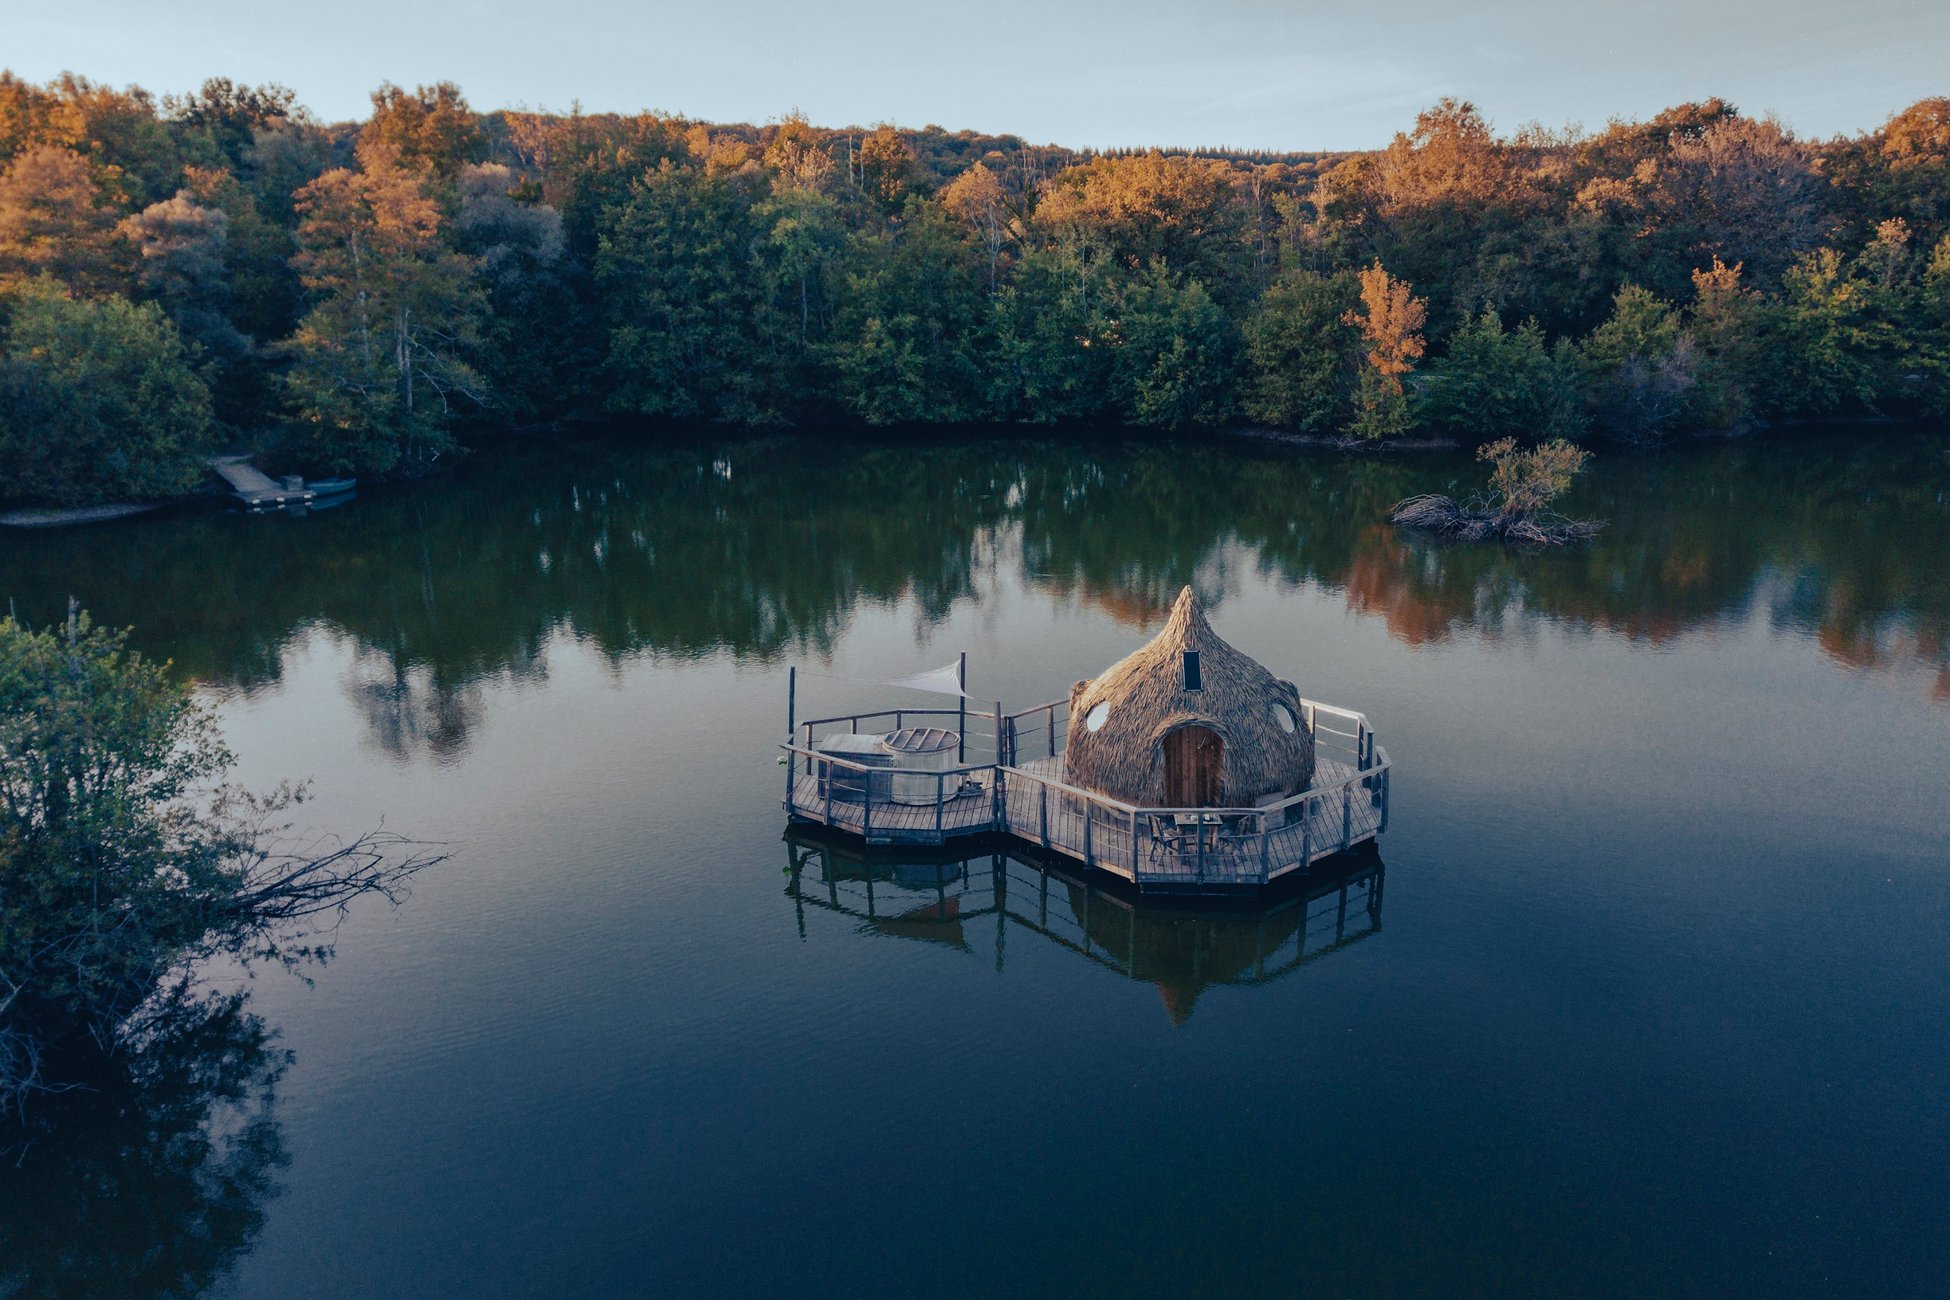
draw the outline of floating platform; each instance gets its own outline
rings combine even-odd
[[[1073,785],[1064,778],[1069,701],[1054,702],[1010,715],[998,707],[987,717],[960,709],[888,709],[798,722],[793,739],[782,746],[787,773],[784,806],[790,820],[859,836],[868,845],[945,845],[982,836],[1000,836],[1129,881],[1143,891],[1218,892],[1262,887],[1374,840],[1387,827],[1391,764],[1364,714],[1302,698],[1300,719],[1315,745],[1314,775],[1306,790],[1251,808],[1139,806]],[[818,741],[834,733],[865,736],[918,724],[956,727],[963,744],[956,764],[941,770],[879,765],[821,750]],[[940,795],[922,802],[893,800],[888,793],[896,777],[937,787]],[[989,733],[970,738],[970,725]]]
[[[1094,678],[1078,681],[1067,698],[1010,715],[998,701],[986,719],[967,707],[965,654],[957,665],[889,683],[958,696],[955,709],[895,709],[797,722],[797,669],[789,678],[784,805],[789,817],[857,835],[869,844],[945,844],[968,836],[999,835],[1130,881],[1141,890],[1215,892],[1261,888],[1377,838],[1387,826],[1391,766],[1364,714],[1311,699],[1220,638],[1188,585],[1156,637]],[[970,738],[970,721],[990,733]]]

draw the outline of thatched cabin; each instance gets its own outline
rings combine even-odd
[[[1299,691],[1217,636],[1191,586],[1178,595],[1165,626],[1153,640],[1094,679],[1078,682],[1071,690],[1065,778],[1070,783],[1138,806],[1248,808],[1304,791],[1315,773],[1314,741],[1303,721]]]

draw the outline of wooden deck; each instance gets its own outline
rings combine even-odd
[[[1218,815],[1212,825],[1182,824],[1178,818],[1143,810],[1129,816],[1056,787],[1064,782],[1063,758],[1035,759],[1005,774],[1005,828],[1014,837],[1148,887],[1193,888],[1263,884],[1377,837],[1384,824],[1384,792],[1379,777],[1367,778],[1350,764],[1319,758],[1311,790],[1318,792],[1285,815],[1267,818],[1265,825],[1237,816]]]
[[[875,734],[875,724],[941,711],[900,710],[813,720],[783,748],[789,764],[783,803],[793,821],[824,825],[879,845],[941,845],[962,837],[997,834],[1123,878],[1146,890],[1224,891],[1263,886],[1376,838],[1387,828],[1391,765],[1363,714],[1303,699],[1306,726],[1316,739],[1316,769],[1309,789],[1262,808],[1139,808],[1066,782],[1063,701],[1010,716],[995,707],[992,737],[972,737],[968,765],[940,775],[915,768],[876,767],[814,748],[814,727],[843,725],[852,734]],[[894,781],[943,781],[949,797],[916,804],[893,802]],[[1025,742],[1042,752],[1022,757]],[[974,719],[956,710],[957,723]]]
[[[994,831],[994,802],[987,772],[968,775],[961,793],[941,802],[922,805],[898,803],[877,797],[870,806],[859,798],[828,798],[822,782],[811,773],[796,776],[789,809],[795,816],[860,835],[870,844],[938,844],[955,837]]]
[[[301,486],[295,489],[285,487],[248,463],[244,457],[222,457],[211,461],[211,468],[230,485],[236,498],[248,508],[263,508],[309,503],[317,494]]]

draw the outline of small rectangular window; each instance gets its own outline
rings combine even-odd
[[[1183,670],[1184,690],[1188,692],[1202,691],[1202,681],[1199,651],[1184,651],[1183,656]]]

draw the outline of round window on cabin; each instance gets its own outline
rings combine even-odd
[[[1289,734],[1295,733],[1298,725],[1296,716],[1290,708],[1283,703],[1275,703],[1274,710],[1276,719],[1282,730]]]
[[[1088,731],[1095,732],[1101,729],[1107,719],[1108,713],[1108,702],[1100,702],[1091,708],[1085,716],[1085,726]]]

